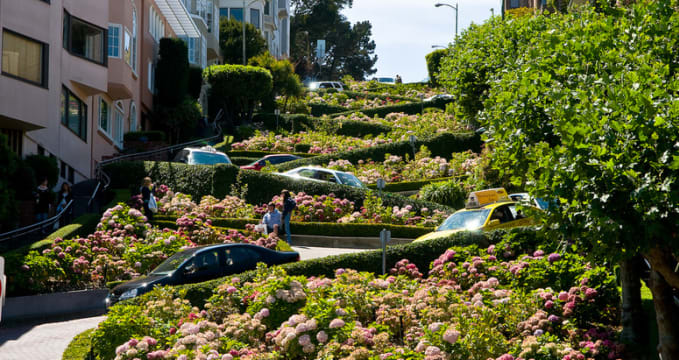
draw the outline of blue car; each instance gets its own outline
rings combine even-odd
[[[163,262],[146,276],[118,285],[110,291],[106,301],[107,306],[113,305],[119,301],[133,298],[150,291],[156,286],[176,285],[201,282],[233,274],[255,269],[257,264],[261,262],[270,265],[277,265],[301,260],[298,252],[281,252],[250,244],[217,244],[191,248],[176,253]]]

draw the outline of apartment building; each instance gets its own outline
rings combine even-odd
[[[204,68],[210,60],[218,62],[218,42],[209,34],[218,34],[207,12],[191,13],[182,0],[0,0],[0,46],[2,50],[0,82],[0,132],[8,136],[12,149],[19,155],[41,154],[56,157],[62,181],[75,183],[93,176],[97,162],[122,150],[124,133],[148,128],[148,116],[153,108],[153,94],[155,90],[155,70],[159,40],[164,37],[180,37],[188,43],[190,63]],[[206,22],[202,32],[197,17]]]
[[[504,0],[504,11],[524,7],[529,8],[542,9],[547,7],[547,3],[546,0]]]
[[[214,0],[219,2],[219,18],[231,18],[241,21],[246,21],[262,31],[262,34],[266,41],[270,53],[278,58],[288,58],[290,51],[290,0],[250,0],[246,1],[240,0]]]

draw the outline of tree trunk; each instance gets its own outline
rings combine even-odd
[[[657,323],[659,340],[658,350],[663,360],[674,360],[679,359],[679,314],[673,300],[672,289],[662,276],[657,271],[651,271],[650,287],[653,297]]]
[[[657,246],[650,249],[644,256],[650,263],[653,270],[659,272],[667,283],[673,287],[679,289],[679,273],[674,272],[676,261],[672,254],[671,250],[665,247]]]
[[[623,329],[621,335],[621,339],[624,343],[629,345],[630,352],[626,358],[631,359],[638,359],[641,355],[641,350],[643,346],[648,340],[646,325],[642,306],[640,274],[641,257],[635,257],[630,259],[625,260],[620,263],[620,277],[622,289],[622,323]]]

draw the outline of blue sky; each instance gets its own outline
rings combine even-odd
[[[376,76],[388,76],[393,77],[398,74],[407,82],[419,81],[427,77],[425,55],[433,50],[432,45],[447,45],[454,39],[455,11],[448,7],[434,7],[437,1],[454,5],[454,1],[420,0],[354,0],[353,7],[342,12],[353,23],[360,21],[369,20],[373,28],[373,38],[376,43],[376,53],[378,57]],[[458,33],[460,33],[473,22],[482,23],[491,16],[490,8],[495,8],[495,14],[499,15],[501,0],[460,0],[459,5],[459,18]]]

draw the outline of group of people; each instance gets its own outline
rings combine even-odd
[[[284,190],[280,193],[283,198],[283,209],[282,213],[278,210],[273,202],[269,203],[267,207],[267,212],[262,219],[261,224],[266,227],[267,234],[274,234],[278,237],[281,233],[285,233],[287,244],[291,243],[290,221],[292,213],[297,206],[295,201],[288,190]],[[155,191],[155,186],[149,176],[143,179],[140,191],[143,202],[144,213],[148,221],[152,221],[154,213],[157,208],[154,195]]]
[[[50,210],[51,210],[53,205],[55,205],[57,214],[61,212],[73,198],[70,185],[66,182],[62,184],[61,188],[56,197],[56,201],[53,201],[54,195],[51,189],[50,190],[48,179],[44,177],[34,192],[35,206],[35,219],[37,223],[48,219]],[[71,213],[72,213],[70,208],[60,219],[59,226],[66,226],[70,221]]]

